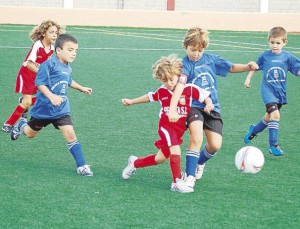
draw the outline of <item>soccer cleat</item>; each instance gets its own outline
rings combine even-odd
[[[173,191],[183,193],[189,193],[194,192],[194,189],[193,188],[188,186],[187,183],[185,183],[182,179],[178,179],[177,177],[176,182],[175,184],[174,181],[171,185],[171,191]]]
[[[184,181],[185,184],[189,187],[193,189],[194,189],[195,184],[196,180],[196,178],[194,176],[190,175],[189,176],[188,175]]]
[[[27,119],[28,109],[27,109],[23,112],[21,117]],[[23,100],[23,97],[19,97],[19,104],[21,104]]]
[[[196,168],[195,176],[196,180],[200,180],[202,177],[204,171],[205,163],[201,165],[198,164]]]
[[[257,135],[253,133],[253,130],[255,126],[253,123],[252,125],[250,125],[248,132],[244,137],[244,142],[247,144],[251,142],[253,138],[257,136]]]
[[[77,173],[83,176],[93,176],[93,173],[90,168],[90,165],[84,165],[77,168]]]
[[[13,128],[13,126],[9,124],[3,124],[2,129],[3,132],[10,133]]]
[[[279,145],[273,145],[275,146],[271,146],[269,149],[269,153],[275,156],[281,156],[285,153],[280,149]]]
[[[135,173],[136,169],[134,166],[134,161],[138,159],[138,157],[134,156],[131,155],[128,159],[128,163],[124,170],[123,169],[122,175],[123,179],[127,180],[128,179]]]
[[[21,118],[18,123],[14,126],[10,133],[11,139],[12,140],[17,140],[19,136],[23,133],[24,126],[27,125],[27,120],[23,118]]]

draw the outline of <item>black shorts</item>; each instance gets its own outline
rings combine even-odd
[[[281,107],[286,104],[269,103],[267,104],[266,105],[266,112],[269,114],[273,113],[272,112],[276,110],[280,111]]]
[[[195,121],[199,120],[203,122],[203,129],[206,129],[217,133],[221,135],[222,137],[222,133],[223,123],[222,118],[220,113],[213,111],[212,110],[209,114],[204,111],[203,109],[192,107],[190,112],[187,118],[186,123],[187,128],[193,121]]]
[[[39,131],[44,127],[45,127],[50,124],[51,124],[57,129],[59,129],[59,126],[71,125],[73,126],[72,120],[70,115],[66,115],[56,119],[38,119],[31,116],[30,121],[29,119],[28,125],[35,131]]]

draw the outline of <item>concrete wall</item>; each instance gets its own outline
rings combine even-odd
[[[180,11],[224,12],[260,12],[260,0],[175,0],[175,11]],[[106,9],[116,9],[139,10],[166,10],[167,0],[72,0],[74,8]],[[0,0],[0,6],[15,6],[20,7],[24,6],[29,7],[63,7],[63,2],[68,0]],[[268,0],[269,4],[269,13],[300,13],[300,0]]]
[[[241,13],[228,13],[188,11],[178,12],[180,11],[153,11],[131,10],[110,10],[88,9],[70,9],[56,8],[0,7],[0,24],[38,24],[43,20],[52,19],[63,25],[101,26],[118,26],[137,27],[160,28],[177,28],[186,29],[193,26],[198,25],[209,30],[224,30],[247,31],[268,31],[275,26],[283,26],[289,32],[300,32],[299,24],[300,18],[300,13],[296,14],[283,14]]]

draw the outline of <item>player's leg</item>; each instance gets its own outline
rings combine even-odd
[[[23,134],[29,138],[34,138],[38,133],[41,128],[42,124],[38,121],[40,120],[34,119],[33,116],[27,124],[27,120],[25,118],[21,118],[17,124],[15,125],[10,134],[11,134],[11,139],[13,140],[17,140],[19,136]],[[37,125],[38,127],[38,128],[36,127]]]
[[[204,117],[200,109],[196,108],[192,108],[192,109],[187,118],[187,125],[189,129],[190,135],[190,139],[187,151],[186,152],[186,167],[185,171],[187,177],[191,176],[195,177],[195,172],[199,157],[199,154],[203,140],[203,125]]]
[[[35,95],[23,95],[23,96],[19,98],[19,103],[23,108],[27,108],[26,109],[21,116],[22,118],[26,118],[27,119],[29,108],[29,107],[34,105],[36,100],[36,99]]]
[[[204,168],[208,160],[209,160],[215,156],[220,148],[221,148],[222,142],[222,134],[223,124],[220,113],[213,112],[215,113],[208,114],[206,115],[205,120],[204,131],[206,136],[207,142],[207,143],[203,148],[200,153],[198,164],[196,170],[196,179],[200,180],[202,176],[204,171]]]
[[[170,159],[170,166],[172,174],[172,178],[171,191],[175,191],[183,193],[187,193],[194,192],[194,185],[195,181],[191,186],[189,186],[189,182],[182,180],[181,173],[181,154],[180,145],[175,145],[170,147],[170,154],[171,152]]]
[[[273,108],[274,109],[269,109],[270,111],[269,113],[270,117],[270,121],[268,122],[269,136],[269,143],[270,147],[269,148],[269,152],[275,156],[280,156],[284,154],[284,153],[280,148],[278,144],[278,132],[280,124],[280,114],[279,110],[281,107],[281,105],[277,105],[277,104],[271,108]]]
[[[90,166],[85,163],[85,161],[81,143],[79,141],[76,136],[70,116],[64,116],[55,121],[53,124],[56,128],[60,129],[63,135],[66,140],[68,148],[76,163],[77,169],[77,173],[80,174],[84,176],[93,176],[93,172],[90,170]]]
[[[256,125],[252,124],[250,126],[247,133],[244,137],[244,142],[247,144],[251,142],[253,138],[257,136],[257,134],[265,130],[268,126],[269,118],[270,120],[268,113],[265,114],[265,115]]]
[[[163,163],[167,160],[166,159],[170,157],[170,152],[168,148],[167,148],[164,150],[160,149],[156,154],[151,154],[144,157],[139,158],[135,156],[131,155],[128,159],[128,163],[126,167],[124,169],[122,173],[123,180],[124,179],[129,179],[135,172],[137,168],[141,168],[145,167],[154,166],[158,164]]]

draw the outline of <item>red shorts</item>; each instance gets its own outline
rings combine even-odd
[[[154,145],[159,149],[165,148],[167,147],[168,148],[175,145],[180,145],[184,142],[183,141],[182,137],[185,131],[185,128],[180,127],[179,129],[178,126],[176,123],[164,123],[162,126],[161,123],[159,125],[158,132],[160,139],[155,142]]]
[[[17,76],[16,81],[15,92],[29,95],[33,95],[37,93],[38,89],[35,85],[35,82],[36,74],[27,69],[26,67],[22,66]]]

